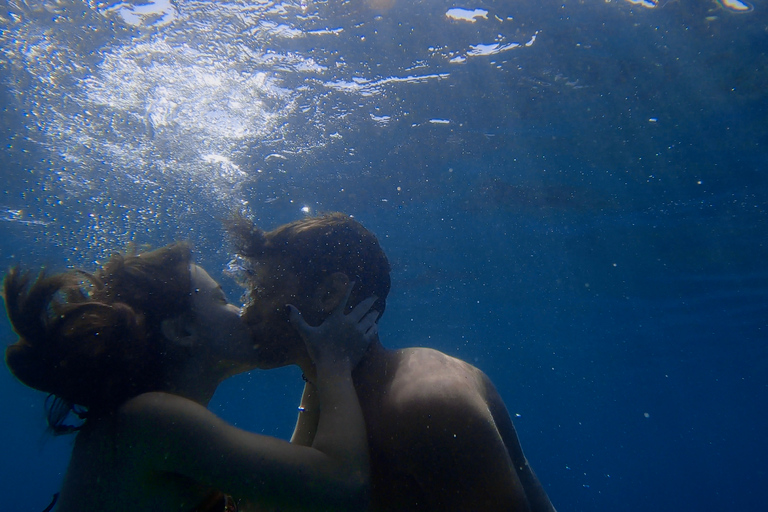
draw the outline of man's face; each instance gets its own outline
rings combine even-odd
[[[287,304],[295,305],[300,311],[308,306],[310,290],[301,290],[299,277],[275,258],[263,258],[257,262],[255,283],[249,292],[250,301],[244,312],[243,318],[249,328],[256,347],[259,369],[269,369],[294,364],[308,356],[303,341],[298,333],[289,322]]]

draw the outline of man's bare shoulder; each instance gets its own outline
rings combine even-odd
[[[406,412],[405,409],[443,407],[468,412],[472,409],[485,410],[487,378],[479,369],[463,361],[433,349],[418,347],[398,350],[398,364],[389,390],[391,405],[398,408],[400,413]]]
[[[492,415],[489,399],[488,379],[479,369],[454,357],[431,349],[415,348],[399,351],[395,373],[377,423],[375,434],[380,453],[386,453],[385,460],[414,477],[427,493],[451,488],[475,499],[472,488],[505,489],[512,486],[509,457]],[[505,496],[504,492],[492,492],[494,497]],[[431,496],[435,503],[441,502],[437,496]],[[498,486],[489,484],[491,480],[500,482]]]

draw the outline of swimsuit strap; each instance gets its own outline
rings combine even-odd
[[[53,508],[58,500],[59,494],[58,492],[54,494],[51,503],[41,512],[50,512]]]

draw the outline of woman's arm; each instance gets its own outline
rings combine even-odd
[[[164,472],[181,475],[204,485],[267,507],[275,507],[281,510],[303,510],[320,511],[365,509],[369,470],[355,466],[361,461],[345,459],[346,454],[325,453],[316,448],[291,445],[286,441],[241,430],[227,423],[196,402],[171,394],[154,392],[144,394],[129,401],[120,409],[119,418],[118,452],[127,454],[151,482]]]
[[[317,403],[320,412],[316,429],[311,441],[313,447],[324,452],[342,453],[346,451],[345,459],[352,461],[359,467],[368,467],[367,435],[363,418],[352,381],[351,373],[376,335],[378,312],[370,310],[377,297],[371,297],[361,302],[347,315],[343,314],[355,282],[351,282],[347,288],[345,297],[338,305],[330,317],[317,327],[309,326],[295,307],[290,306],[290,319],[303,338],[314,365],[317,391],[316,401],[310,386],[305,387],[305,395],[308,412],[303,414],[313,415]],[[308,417],[305,425],[299,425],[298,428],[310,427],[314,418]],[[311,434],[307,431],[303,433],[308,441]]]
[[[378,312],[369,310],[376,297],[371,297],[357,306],[347,323],[350,327],[357,321],[357,330],[365,334],[361,340],[362,344],[356,341],[361,338],[359,333],[349,333],[349,326],[345,329],[338,324],[339,319],[343,318],[343,307],[347,302],[354,283],[351,283],[347,289],[345,298],[337,311],[318,328],[313,328],[302,321],[299,313],[291,306],[291,320],[294,326],[301,334],[309,349],[316,367],[319,359],[324,359],[316,354],[330,351],[331,357],[336,352],[350,346],[354,351],[349,358],[354,368],[378,330],[375,322],[378,317]],[[305,384],[300,403],[298,417],[291,440],[292,443],[304,446],[312,446],[317,432],[320,418],[320,393],[314,382],[303,375]],[[317,375],[313,375],[313,379],[322,385]],[[365,315],[358,321],[355,316]]]
[[[369,478],[367,442],[363,418],[351,379],[351,370],[375,331],[374,322],[377,314],[368,312],[373,302],[365,301],[346,316],[341,308],[319,327],[310,327],[296,318],[298,312],[294,310],[292,316],[307,343],[317,369],[318,396],[322,411],[312,447],[292,445],[285,441],[240,430],[228,424],[197,403],[178,396],[159,392],[141,395],[124,404],[119,413],[119,443],[148,475],[164,472],[179,474],[232,495],[267,506],[274,506],[284,510],[364,510],[367,505]]]

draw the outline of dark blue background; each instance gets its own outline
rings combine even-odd
[[[289,90],[299,91],[299,105],[275,128],[279,136],[245,139],[230,155],[246,176],[231,191],[209,190],[204,182],[168,173],[169,154],[159,146],[163,136],[176,143],[190,133],[145,132],[144,128],[102,128],[93,120],[91,159],[82,167],[62,157],[79,139],[51,134],[51,119],[83,114],[82,84],[110,48],[161,35],[203,46],[211,35],[170,25],[153,32],[101,21],[88,4],[71,3],[63,15],[25,13],[24,21],[41,28],[58,15],[61,29],[78,35],[67,58],[80,58],[82,66],[46,90],[10,30],[3,37],[0,171],[5,181],[0,264],[89,265],[129,240],[156,245],[180,238],[193,240],[199,261],[224,283],[232,301],[241,293],[221,272],[230,254],[217,219],[247,199],[247,212],[266,228],[300,217],[305,204],[313,211],[340,210],[354,215],[378,235],[393,265],[393,287],[381,325],[382,340],[390,347],[427,345],[474,363],[490,375],[509,406],[529,458],[558,510],[764,510],[768,419],[768,284],[767,259],[768,3],[755,1],[753,11],[737,15],[713,1],[673,0],[651,10],[622,1],[477,2],[470,4],[396,1],[387,9],[357,2],[308,4],[311,16],[297,16],[294,3],[264,13],[264,18],[304,31],[343,28],[335,37],[279,38],[264,32],[244,43],[279,55],[300,54],[327,68],[313,75],[282,65],[258,64]],[[60,483],[72,439],[45,436],[41,396],[0,373],[2,459],[0,481],[5,510],[41,510]],[[212,408],[243,428],[288,438],[302,381],[296,368],[242,375],[222,385]],[[98,144],[116,141],[158,152],[143,171],[156,184],[133,187]],[[526,43],[535,35],[532,45],[451,64],[446,55],[465,55],[469,45],[497,41]],[[445,77],[377,85],[365,93],[340,93],[333,83],[440,74]],[[487,9],[489,18],[472,23],[445,19],[450,7]],[[16,339],[4,318],[0,334],[7,344]],[[153,215],[127,216],[147,204],[155,205]],[[217,56],[243,62],[242,52],[221,52]],[[204,4],[178,2],[180,13]],[[74,26],[99,26],[87,37]],[[390,122],[373,122],[371,116],[391,116]],[[101,118],[119,115],[105,108]]]

